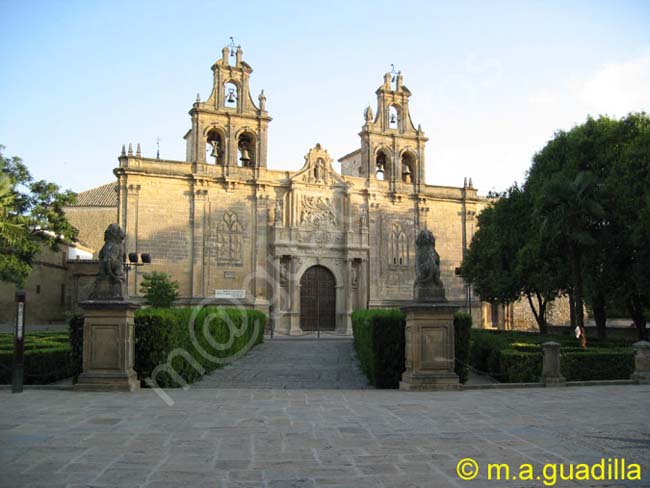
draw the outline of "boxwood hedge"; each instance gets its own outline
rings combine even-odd
[[[543,359],[542,343],[549,341],[561,343],[561,374],[569,381],[629,379],[634,369],[634,357],[629,342],[622,340],[613,340],[599,341],[591,338],[589,348],[584,350],[578,346],[575,339],[565,335],[544,335],[537,333],[502,331],[473,330],[470,348],[470,364],[475,369],[488,374],[501,382],[538,382],[541,375]]]
[[[151,378],[157,387],[177,387],[194,382],[203,375],[244,354],[252,347],[262,342],[267,317],[259,311],[217,307],[204,307],[199,310],[194,307],[176,307],[174,308],[146,308],[138,310],[135,315],[135,369],[144,387],[146,378]],[[70,321],[71,327],[70,337],[73,344],[75,362],[81,364],[83,328],[83,318],[77,317]]]
[[[392,389],[398,388],[401,376],[405,369],[405,314],[397,309],[356,310],[352,316],[355,349],[362,369],[368,378],[370,383],[377,388]],[[457,313],[454,318],[456,362],[455,369],[462,383],[467,381],[470,332],[472,323],[470,316],[463,313]]]

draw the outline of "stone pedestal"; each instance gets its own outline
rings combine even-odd
[[[133,391],[141,387],[134,369],[134,312],[140,306],[134,303],[123,301],[93,301],[84,302],[80,304],[84,310],[83,351],[83,371],[74,387],[74,391]]]
[[[650,384],[650,342],[646,341],[638,341],[633,346],[635,353],[635,370],[630,379],[636,380],[640,384]]]
[[[550,341],[542,344],[543,352],[543,369],[541,378],[541,382],[546,386],[564,386],[566,383],[565,378],[561,376],[560,367],[560,352],[561,344]]]
[[[400,390],[430,391],[439,390],[459,390],[460,386],[458,375],[454,372],[455,356],[453,315],[459,308],[445,303],[429,303],[427,304],[414,304],[401,309],[406,315],[405,343],[406,370],[403,374],[400,383]]]

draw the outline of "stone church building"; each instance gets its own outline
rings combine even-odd
[[[469,293],[462,279],[454,273],[475,230],[476,216],[489,202],[478,194],[471,181],[458,188],[426,184],[425,147],[428,140],[420,126],[413,123],[409,109],[411,94],[400,73],[387,73],[376,91],[377,109],[365,108],[358,149],[340,158],[341,174],[333,169],[333,158],[320,143],[307,150],[302,169],[294,173],[267,167],[268,128],[271,121],[263,91],[254,99],[248,87],[253,69],[242,58],[242,49],[223,49],[221,58],[212,65],[213,89],[207,100],[197,99],[190,109],[191,127],[186,134],[186,161],[177,161],[143,157],[139,148],[123,148],[116,170],[116,220],[126,232],[126,252],[151,253],[154,264],[130,270],[128,281],[129,295],[138,296],[142,273],[155,270],[168,272],[179,284],[183,303],[198,303],[210,297],[214,303],[241,303],[269,314],[276,334],[299,334],[317,329],[350,335],[352,312],[356,309],[400,306],[412,299],[414,274],[414,240],[418,228],[432,230],[441,259],[441,273],[449,301],[463,308],[467,306]],[[502,309],[493,311],[473,297],[475,324],[508,320]],[[77,212],[71,222],[80,228],[82,241],[97,242],[97,226],[89,226],[93,213]]]

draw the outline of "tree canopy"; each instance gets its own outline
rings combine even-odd
[[[592,310],[601,334],[605,334],[606,309],[624,309],[635,322],[641,338],[647,337],[646,318],[650,303],[650,164],[650,117],[644,113],[634,113],[620,119],[606,117],[592,118],[568,131],[560,131],[536,154],[523,186],[511,188],[479,216],[479,228],[473,239],[463,264],[463,275],[474,287],[482,300],[508,303],[526,295],[541,328],[546,324],[543,319],[544,303],[563,293],[568,294],[577,326],[581,329],[584,341],[583,300]],[[533,303],[533,297],[537,298],[537,307]]]
[[[76,237],[77,231],[67,220],[63,210],[64,206],[74,203],[75,194],[70,191],[61,191],[57,185],[43,180],[34,181],[27,167],[18,156],[6,157],[2,154],[4,146],[0,146],[0,280],[22,286],[31,272],[34,257],[43,246],[58,251],[58,245],[63,242],[72,242]]]

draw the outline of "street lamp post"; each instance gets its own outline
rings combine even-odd
[[[23,391],[24,373],[24,333],[25,315],[26,293],[22,290],[16,292],[15,298],[16,304],[16,322],[14,344],[13,370],[12,383],[12,393],[19,393]]]

